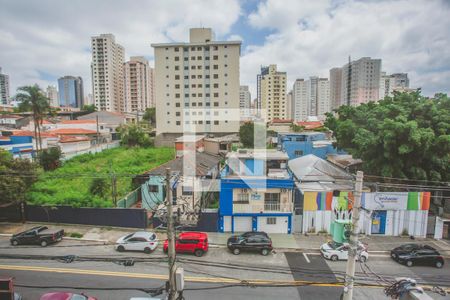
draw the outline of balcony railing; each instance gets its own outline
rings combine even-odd
[[[292,204],[290,203],[271,203],[251,204],[237,203],[233,203],[233,212],[236,213],[249,213],[272,212],[291,212],[292,210]]]

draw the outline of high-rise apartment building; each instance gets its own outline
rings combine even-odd
[[[331,110],[332,109],[336,109],[345,103],[343,103],[342,94],[342,68],[332,68],[329,73],[330,97]]]
[[[293,97],[293,92],[291,89],[291,91],[287,93],[286,97],[287,113],[287,119],[294,119],[294,111],[293,106],[294,108]]]
[[[9,76],[5,74],[2,73],[2,70],[0,66],[0,104],[3,105],[9,105],[10,101],[9,86]]]
[[[125,113],[126,112],[146,111],[144,110],[154,106],[153,87],[153,77],[154,75],[153,70],[149,65],[148,61],[143,56],[137,56],[133,57],[130,57],[130,60],[124,64],[124,89],[125,93],[124,108]]]
[[[396,91],[401,91],[408,90],[409,88],[409,83],[408,74],[406,73],[396,73],[389,75],[387,75],[385,71],[381,73],[380,86],[380,99],[382,99],[387,96],[393,96],[393,92]]]
[[[240,86],[239,95],[239,103],[240,115],[242,116],[246,116],[246,117],[250,116],[251,96],[251,94],[249,90],[249,87],[245,85],[246,86]]]
[[[190,33],[190,41],[186,43],[173,43],[153,44],[155,60],[155,88],[157,133],[159,137],[156,143],[170,143],[174,138],[185,132],[200,133],[214,133],[219,134],[239,131],[239,64],[241,41],[215,41],[211,28],[191,28]]]
[[[261,98],[261,107],[266,110],[266,122],[270,122],[274,119],[288,119],[287,109],[286,90],[286,83],[287,79],[286,72],[277,72],[277,65],[269,65],[268,72],[264,71],[265,75],[261,75],[259,82],[260,86],[257,88],[260,92]],[[263,73],[263,69],[261,73]]]
[[[58,107],[59,105],[59,99],[58,92],[56,86],[49,85],[46,90],[46,95],[49,100],[49,102],[50,106],[54,107]]]
[[[377,101],[381,98],[379,94],[380,90],[381,64],[382,64],[381,59],[372,59],[369,57],[364,57],[355,61],[351,61],[343,66],[341,69],[340,83],[340,99],[336,100],[336,96],[338,95],[339,77],[339,71],[334,68],[330,70],[330,78],[333,77],[330,94],[333,95],[333,108],[337,103],[349,105],[357,105],[371,101]]]
[[[94,103],[98,110],[106,111],[124,112],[124,100],[123,67],[125,54],[124,48],[115,42],[115,38],[113,34],[102,34],[91,38],[92,56],[91,70],[93,98]]]
[[[59,106],[64,107],[70,107],[81,108],[84,103],[84,99],[83,82],[81,77],[69,76],[65,76],[58,79],[59,101]]]
[[[331,111],[330,96],[330,82],[325,78],[321,78],[314,76],[308,80],[300,79],[296,80],[293,86],[293,109],[294,121],[306,121],[311,116],[316,116],[321,120],[325,118],[325,113]]]
[[[261,80],[263,76],[268,75],[269,71],[269,66],[261,66],[261,70],[260,74],[257,75],[257,96],[255,104],[257,115],[259,115],[262,108],[261,88]]]

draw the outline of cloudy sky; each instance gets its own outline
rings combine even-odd
[[[86,94],[91,91],[90,64],[90,36],[102,33],[114,33],[117,41],[125,47],[126,56],[145,55],[153,65],[153,50],[149,44],[154,43],[188,40],[188,28],[193,27],[212,27],[218,40],[242,39],[240,82],[250,86],[254,99],[256,76],[261,65],[277,64],[279,69],[287,72],[290,87],[296,78],[315,76],[328,77],[329,68],[345,65],[349,55],[354,59],[366,56],[382,59],[382,69],[388,73],[399,72],[409,72],[411,87],[421,87],[424,95],[432,95],[436,92],[450,92],[450,0],[355,1],[349,0],[268,0],[264,1],[248,0],[172,0],[156,1],[81,0],[75,1],[49,0],[29,1],[0,0],[0,66],[10,77],[12,95],[18,86],[36,83],[44,87],[50,84],[56,85],[57,78],[66,75],[83,76]]]

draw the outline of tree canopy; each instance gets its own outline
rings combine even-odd
[[[337,117],[332,114],[327,114],[325,126],[331,129],[337,141],[338,148],[344,149],[354,156],[363,160],[363,170],[369,174],[389,177],[436,181],[450,181],[450,99],[444,94],[438,94],[433,98],[423,97],[420,92],[408,93],[400,93],[396,92],[393,97],[388,97],[376,103],[372,102],[355,107],[349,106],[342,106],[336,110]]]
[[[87,105],[83,105],[82,110],[87,112],[90,113],[97,111],[97,107],[93,104],[89,105],[85,104]]]
[[[147,147],[152,146],[152,141],[149,136],[147,132],[141,127],[135,124],[131,124],[129,125],[123,125],[118,128],[121,138],[121,143],[126,146],[131,147],[138,146]]]
[[[152,107],[153,108],[147,108],[143,116],[143,120],[147,121],[148,122],[154,127],[156,124],[156,108]]]
[[[247,122],[240,126],[239,135],[240,141],[245,148],[264,148],[266,145],[266,141],[265,139],[267,135],[266,128],[263,124],[256,124],[252,122]],[[255,139],[256,136],[256,140]],[[256,141],[256,145],[255,144]]]

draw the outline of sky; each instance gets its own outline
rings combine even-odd
[[[252,93],[252,99],[256,97],[256,77],[262,65],[277,64],[278,70],[287,72],[289,91],[295,79],[313,76],[329,77],[329,69],[343,65],[351,58],[369,57],[382,59],[382,70],[388,73],[408,72],[412,88],[421,88],[424,95],[431,96],[438,92],[450,93],[450,0],[400,0],[396,1],[314,0],[166,0],[162,1],[82,0],[75,1],[47,0],[0,0],[0,67],[10,76],[11,94],[20,86],[36,83],[45,88],[49,85],[57,85],[57,78],[67,75],[82,76],[86,94],[91,92],[90,64],[91,60],[90,37],[102,33],[113,33],[118,43],[125,47],[126,61],[131,56],[145,56],[154,65],[152,43],[177,42],[188,41],[189,27],[210,27],[215,31],[216,40],[241,40],[240,79],[241,85],[249,85]]]

